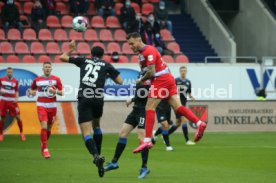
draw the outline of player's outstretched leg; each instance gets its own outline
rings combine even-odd
[[[19,128],[20,133],[20,137],[22,141],[26,141],[26,138],[23,132],[23,124],[21,119],[19,118],[17,118],[17,124]]]
[[[188,134],[188,130],[187,123],[183,123],[182,126],[182,130],[184,137],[186,141],[186,145],[195,145],[195,143],[189,140]]]
[[[41,144],[41,148],[42,154],[45,159],[49,159],[51,156],[49,151],[48,148],[47,132],[47,130],[43,128],[42,127],[40,136]]]
[[[145,150],[141,151],[142,165],[141,170],[140,168],[140,172],[138,178],[141,179],[145,178],[150,172],[150,171],[147,167],[147,163],[148,159],[149,149],[143,149]]]
[[[102,133],[101,128],[97,127],[99,128],[94,129],[93,138],[94,140],[99,154],[101,154],[102,139]]]
[[[109,171],[112,170],[117,169],[119,168],[118,163],[118,161],[122,154],[126,146],[127,142],[127,138],[124,138],[120,137],[118,142],[116,148],[114,155],[114,156],[111,162],[109,163],[104,167],[105,171]]]

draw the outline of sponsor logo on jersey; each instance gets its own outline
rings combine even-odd
[[[148,61],[153,61],[154,57],[153,59],[153,55],[149,55],[148,57]]]

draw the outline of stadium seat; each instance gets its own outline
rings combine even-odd
[[[29,20],[27,16],[25,15],[20,15],[20,20],[22,23],[24,28],[30,28],[31,26],[29,22]]]
[[[69,44],[71,43],[67,42],[63,42],[61,46],[61,52],[65,52],[69,51]]]
[[[121,8],[124,6],[123,3],[116,3],[114,8],[116,13],[116,15],[120,15],[121,13]]]
[[[13,55],[9,55],[8,57],[7,55],[6,62],[7,63],[20,63],[20,60],[18,56]]]
[[[91,15],[89,16],[93,15],[96,15],[96,9],[94,5],[95,4],[90,3],[89,10],[88,8],[87,15]]]
[[[49,54],[60,54],[60,50],[59,45],[55,42],[48,42],[46,46],[46,53]]]
[[[56,11],[60,13],[61,15],[65,15],[69,13],[68,9],[64,3],[62,2],[56,2]]]
[[[163,55],[162,58],[164,62],[169,63],[174,63],[174,58],[172,56],[168,55]]]
[[[4,63],[4,60],[2,56],[0,56],[0,63]]]
[[[126,34],[124,30],[122,29],[118,29],[114,31],[114,40],[120,42],[125,42],[126,40]]]
[[[111,61],[111,57],[108,55],[104,55],[102,59],[107,62],[110,63]]]
[[[174,62],[179,63],[189,63],[189,60],[187,56],[183,55],[179,55],[176,57],[176,61]]]
[[[118,63],[128,63],[129,62],[128,57],[124,55],[120,55],[119,58],[120,58],[120,62]]]
[[[161,29],[160,31],[161,37],[163,41],[173,41],[174,39],[172,36],[170,31],[166,29]]]
[[[106,24],[105,24],[107,28],[121,28],[120,22],[119,21],[117,17],[113,16],[108,16],[106,20]]]
[[[14,28],[10,29],[9,29],[7,36],[7,39],[13,41],[17,41],[21,40],[21,35],[19,30]]]
[[[77,44],[77,52],[80,54],[90,54],[91,52],[90,53],[90,48],[88,44],[89,43],[83,42],[81,42]]]
[[[61,19],[61,26],[64,28],[71,28],[72,27],[72,23],[73,17],[68,15],[64,15]]]
[[[22,14],[23,13],[21,5],[19,2],[14,2],[14,4],[18,7],[19,13],[20,14]]]
[[[30,53],[28,45],[24,42],[16,42],[15,45],[15,53],[20,54],[29,54]]]
[[[92,44],[92,47],[98,46],[102,48],[106,51],[105,45],[101,42],[96,42]]]
[[[23,40],[26,41],[33,41],[37,40],[36,32],[32,29],[25,29],[23,33]]]
[[[131,58],[130,63],[138,63],[139,62],[139,58],[138,55],[133,55]]]
[[[61,27],[58,17],[51,15],[50,14],[47,18],[46,23],[49,28],[61,28]]]
[[[36,63],[36,60],[34,56],[30,55],[26,55],[22,58],[22,62],[25,63]]]
[[[38,36],[38,39],[41,41],[52,41],[53,40],[52,35],[50,31],[51,30],[45,29],[40,29]]]
[[[115,51],[119,53],[120,54],[121,53],[121,49],[119,44],[115,42],[111,42],[107,44],[107,53],[110,54],[114,52]]]
[[[68,41],[68,37],[66,31],[62,29],[56,29],[54,32],[54,40],[59,41]]]
[[[159,0],[147,0],[151,3],[159,3],[161,1]]]
[[[30,48],[31,54],[45,54],[45,52],[43,44],[39,42],[32,42]]]
[[[153,12],[154,12],[154,6],[153,5],[149,3],[146,3],[142,5],[142,12],[140,12],[144,15],[147,15]]]
[[[0,40],[2,41],[6,40],[5,34],[3,30],[4,29],[0,29]]]
[[[14,52],[13,53],[13,48],[11,43],[4,41],[6,42],[0,42],[0,53],[3,54],[13,54]]]
[[[99,16],[93,16],[91,20],[91,25],[90,23],[91,27],[96,28],[105,28],[104,20],[103,17]]]
[[[45,55],[42,55],[38,57],[38,63],[51,62],[51,58],[49,56]]]
[[[124,44],[123,42],[122,48],[122,52],[125,54],[134,54],[131,48],[127,42],[125,42]]]
[[[179,47],[178,43],[174,42],[171,42],[167,44],[167,48],[172,51],[176,54],[178,54],[182,53],[180,50],[180,45]]]
[[[99,37],[100,41],[113,41],[113,37],[111,31],[107,29],[102,29],[101,31],[100,29]]]
[[[25,2],[23,8],[23,10],[24,14],[29,15],[30,15],[32,10],[33,4],[33,2]]]
[[[134,9],[135,11],[135,13],[140,13],[140,6],[136,3],[132,2],[131,5]]]
[[[85,31],[84,34],[84,40],[87,41],[99,41],[97,33],[94,29],[89,29]]]
[[[64,62],[60,61],[59,57],[60,59],[60,55],[56,55],[54,58],[54,63],[62,63]]]
[[[83,41],[84,39],[83,40],[83,36],[82,32],[78,32],[72,29],[71,29],[69,33],[69,39],[72,40],[79,41]]]

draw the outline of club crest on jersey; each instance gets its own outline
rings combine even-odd
[[[153,55],[149,55],[148,57],[148,61],[153,61]]]

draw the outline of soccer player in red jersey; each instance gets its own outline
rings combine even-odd
[[[166,63],[162,59],[160,54],[156,48],[150,45],[146,45],[142,42],[140,34],[136,32],[127,35],[127,40],[131,48],[135,52],[139,52],[139,58],[140,66],[146,73],[141,79],[137,80],[137,85],[141,85],[145,80],[151,79],[151,87],[149,92],[148,99],[146,106],[146,135],[142,144],[133,151],[135,153],[140,152],[145,149],[148,148],[148,149],[152,147],[151,137],[152,135],[152,131],[155,119],[155,110],[159,103],[163,100],[167,100],[178,115],[184,116],[192,122],[196,124],[198,128],[195,134],[194,139],[195,142],[199,141],[202,137],[204,132],[207,125],[206,123],[199,120],[198,117],[193,114],[191,110],[181,105],[180,99],[177,94],[177,89],[174,77],[173,77],[168,68]]]
[[[10,116],[16,118],[17,122],[20,132],[20,136],[22,141],[25,141],[26,139],[23,133],[23,125],[22,121],[20,117],[20,113],[19,108],[17,103],[18,101],[18,82],[13,76],[13,69],[9,66],[6,70],[6,77],[0,78],[0,128],[0,141],[4,141],[4,133],[3,135],[5,116],[6,118],[6,113],[9,112]]]
[[[59,77],[52,75],[51,76],[52,67],[51,62],[44,62],[43,65],[43,71],[44,75],[39,77],[35,78],[28,93],[31,97],[37,94],[38,98],[37,99],[37,110],[38,116],[41,126],[41,132],[40,136],[41,142],[41,150],[42,154],[46,160],[47,159],[51,157],[51,156],[48,149],[48,141],[51,134],[51,129],[55,120],[57,109],[56,99],[56,95],[58,95],[62,96],[63,94],[63,89],[61,81]]]

